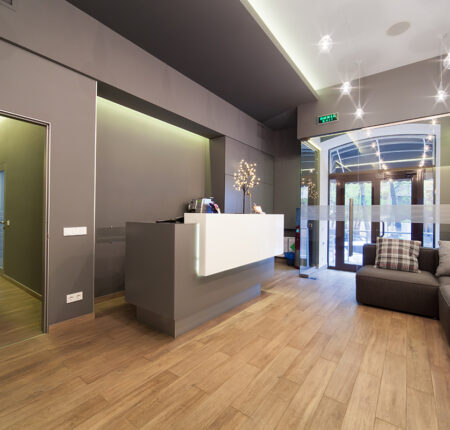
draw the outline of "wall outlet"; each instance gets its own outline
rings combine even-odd
[[[63,231],[63,235],[66,236],[76,236],[87,235],[87,227],[85,226],[81,226],[83,227],[64,227]]]
[[[83,300],[83,292],[75,292],[77,293],[69,294],[66,297],[66,303],[71,303],[77,301]]]

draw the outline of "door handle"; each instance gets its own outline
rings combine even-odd
[[[3,224],[5,226],[10,226],[10,220],[6,220],[4,221],[0,221],[0,224]]]
[[[348,255],[350,258],[353,254],[353,199],[349,199],[349,240]]]
[[[385,231],[385,223],[384,221],[380,221],[382,228],[382,234],[381,232],[380,237],[384,237]]]

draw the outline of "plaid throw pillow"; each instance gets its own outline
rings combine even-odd
[[[384,238],[378,237],[376,245],[376,259],[375,266],[379,268],[403,271],[412,272],[418,272],[418,261],[419,251],[421,243],[418,241],[395,239]]]

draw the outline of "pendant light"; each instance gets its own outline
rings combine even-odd
[[[356,118],[361,119],[364,115],[364,111],[362,107],[361,106],[361,60],[360,60],[356,63],[358,63],[358,105],[354,113]]]
[[[440,47],[441,57],[439,62],[440,70],[440,80],[439,87],[436,94],[435,98],[438,103],[442,103],[445,102],[448,96],[443,84],[443,79],[444,67],[446,67],[445,62],[447,59],[444,60],[443,55],[444,49],[444,39],[446,38],[447,34],[443,34],[440,38],[441,44],[440,42]]]

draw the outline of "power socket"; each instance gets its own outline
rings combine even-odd
[[[83,292],[75,292],[77,293],[69,294],[66,297],[66,303],[71,303],[77,301],[83,300]]]

